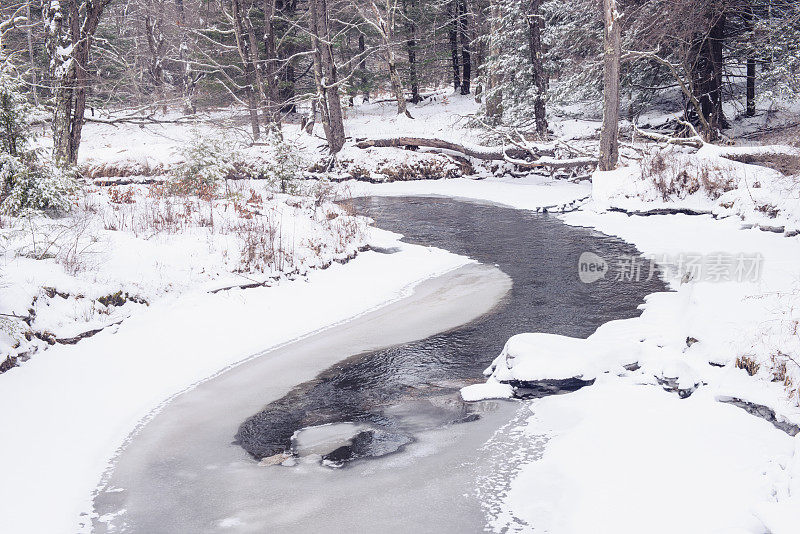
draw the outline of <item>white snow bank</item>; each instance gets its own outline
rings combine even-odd
[[[761,533],[767,530],[755,511],[758,503],[774,501],[771,488],[793,450],[795,440],[765,422],[737,408],[693,396],[685,400],[651,387],[621,382],[613,376],[572,394],[534,400],[530,408],[534,413],[526,429],[533,447],[534,436],[545,434],[550,437],[541,458],[524,466],[511,484],[504,506],[513,510],[514,519],[506,525],[494,520],[491,525],[494,531],[526,525],[525,530],[565,533],[670,533],[746,532]]]
[[[475,384],[461,388],[460,392],[463,400],[467,402],[471,402],[483,400],[509,398],[513,397],[513,389],[510,385],[490,380],[485,383]]]
[[[800,175],[787,176],[776,170],[762,165],[748,164],[722,157],[723,154],[737,155],[761,153],[772,155],[777,159],[786,154],[798,155],[798,149],[782,146],[744,147],[722,147],[707,145],[695,153],[678,147],[652,152],[639,162],[626,161],[624,166],[608,172],[594,172],[593,177],[592,197],[596,209],[618,208],[629,212],[661,210],[688,210],[711,213],[720,218],[732,218],[765,228],[790,233],[800,231]]]
[[[78,516],[91,510],[92,493],[117,449],[143,417],[178,392],[258,352],[340,322],[410,292],[414,283],[468,263],[469,259],[439,250],[402,243],[394,238],[398,253],[387,255],[367,251],[345,265],[334,264],[326,270],[311,271],[305,279],[284,282],[274,287],[224,291],[213,295],[198,289],[178,297],[169,295],[136,312],[122,324],[72,346],[57,345],[0,376],[0,406],[4,406],[0,444],[0,503],[0,532],[53,533],[87,531],[91,521],[84,516],[78,529]]]
[[[555,181],[551,178],[538,175],[530,175],[523,178],[514,178],[509,176],[480,179],[459,178],[444,180],[424,180],[375,184],[352,181],[344,182],[341,186],[354,196],[440,196],[469,199],[493,203],[515,208],[533,210],[544,208],[556,210],[589,196],[592,186],[587,182],[574,183],[565,181]]]
[[[800,434],[795,439],[795,448],[792,457],[784,464],[780,464],[782,475],[774,487],[776,494],[776,498],[760,503],[756,508],[756,514],[764,524],[767,530],[773,534],[792,534],[797,532],[800,524]]]
[[[796,335],[800,306],[800,238],[743,228],[734,218],[716,220],[709,216],[672,215],[639,217],[601,211],[602,205],[594,202],[587,209],[561,216],[570,224],[592,227],[630,242],[665,267],[684,253],[711,255],[719,252],[761,254],[760,273],[753,279],[718,281],[702,270],[687,279],[681,270],[667,269],[666,276],[675,291],[647,296],[641,317],[605,323],[585,341],[544,334],[524,334],[512,337],[501,355],[495,360],[489,381],[595,376],[596,383],[575,393],[535,401],[532,407],[536,416],[518,430],[531,436],[530,447],[540,446],[542,439],[549,440],[541,460],[524,462],[512,479],[510,493],[491,521],[495,532],[521,525],[552,532],[766,532],[797,532],[800,485],[800,437],[793,438],[764,420],[723,401],[736,398],[772,409],[778,422],[800,423],[797,394],[798,368],[792,362],[800,352],[800,338]],[[596,174],[595,185],[608,190],[626,176],[623,172]],[[757,363],[751,375],[734,364],[743,355]],[[662,389],[694,391],[687,400]],[[641,367],[627,372],[620,366],[636,362]],[[777,375],[784,360],[787,381]]]
[[[600,370],[597,364],[597,355],[591,342],[583,339],[544,333],[526,333],[513,336],[506,343],[501,353],[484,373],[492,376],[496,381],[507,382],[513,380],[529,381],[546,380],[560,380],[574,378],[589,380],[594,379]]]
[[[80,205],[67,217],[52,219],[43,216],[9,221],[0,230],[0,285],[5,286],[0,297],[0,313],[32,317],[26,322],[0,314],[0,363],[8,356],[25,355],[49,347],[41,338],[69,339],[116,323],[166,295],[201,289],[210,291],[226,287],[267,282],[290,273],[302,275],[312,269],[353,257],[364,244],[368,233],[365,219],[353,216],[334,203],[313,198],[274,193],[266,181],[236,181],[227,186],[229,196],[205,200],[192,196],[166,194],[161,186],[128,186],[90,189],[80,200]]]

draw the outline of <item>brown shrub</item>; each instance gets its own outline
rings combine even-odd
[[[132,160],[121,160],[109,162],[90,162],[82,166],[79,170],[81,175],[90,178],[120,178],[136,176],[154,176],[164,174],[165,170],[163,164],[158,164],[152,167],[148,163]]]
[[[702,190],[709,198],[716,200],[724,193],[736,188],[736,178],[730,168],[703,161],[697,162],[687,161],[678,159],[674,153],[666,151],[657,151],[645,156],[640,163],[641,180],[650,181],[665,201],[674,197],[681,198],[694,194]]]
[[[353,179],[363,181],[372,181],[372,175],[369,169],[359,165],[354,165],[347,170]]]
[[[124,191],[116,187],[110,187],[109,190],[109,199],[111,203],[116,204],[131,204],[135,202],[134,195],[134,190],[131,188],[126,189]]]
[[[737,358],[735,364],[737,368],[745,370],[751,377],[757,374],[760,368],[760,364],[755,361],[752,356],[746,355],[742,355]]]
[[[756,211],[763,213],[770,218],[774,218],[778,216],[781,210],[774,205],[769,203],[758,205],[755,207]]]

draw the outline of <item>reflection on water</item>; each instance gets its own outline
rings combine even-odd
[[[553,216],[447,199],[421,198],[369,198],[355,202],[359,212],[374,218],[378,227],[404,234],[407,242],[442,248],[499,267],[514,280],[509,295],[489,314],[463,327],[419,341],[353,357],[325,371],[314,380],[301,385],[242,424],[235,438],[255,458],[265,457],[290,449],[292,434],[305,427],[345,422],[367,425],[378,436],[395,436],[398,443],[413,439],[414,433],[446,424],[473,421],[486,406],[462,404],[456,392],[462,385],[483,380],[482,373],[510,336],[520,332],[537,331],[585,338],[606,321],[636,316],[644,295],[666,289],[659,280],[624,282],[602,279],[587,285],[578,278],[578,257],[587,250],[606,258],[639,254],[632,245],[587,229],[567,226]]]

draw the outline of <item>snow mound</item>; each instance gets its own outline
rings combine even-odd
[[[601,357],[606,353],[602,346],[589,340],[544,333],[523,333],[511,337],[506,343],[501,353],[483,373],[499,382],[553,380],[562,380],[576,378],[590,381],[605,370],[606,358]]]
[[[471,402],[492,399],[504,399],[513,397],[513,389],[511,385],[493,381],[489,381],[485,383],[474,384],[460,389],[462,399],[466,402]]]
[[[540,459],[524,465],[511,484],[504,504],[513,510],[516,521],[550,532],[570,533],[575,532],[797,532],[796,521],[789,530],[771,530],[772,525],[786,524],[789,510],[775,508],[772,486],[781,479],[782,466],[792,454],[795,440],[760,419],[734,407],[693,396],[686,399],[646,386],[622,382],[615,377],[603,377],[592,386],[571,394],[538,399],[530,406],[533,413],[525,432],[532,436],[545,434],[551,436]],[[503,530],[500,516],[492,524],[494,532]],[[764,520],[771,511],[775,522],[757,520],[758,511]]]

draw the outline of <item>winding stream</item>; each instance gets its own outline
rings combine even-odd
[[[500,351],[508,337],[520,332],[537,331],[584,337],[609,320],[635,317],[645,294],[666,289],[658,279],[624,283],[603,279],[587,285],[578,281],[578,257],[586,250],[607,258],[638,254],[632,245],[590,230],[567,226],[553,216],[440,198],[373,198],[357,201],[359,211],[374,218],[377,226],[404,234],[409,242],[442,248],[473,258],[488,267],[472,266],[455,275],[450,285],[459,289],[449,294],[439,286],[423,287],[418,305],[399,305],[312,339],[268,353],[177,398],[138,434],[120,457],[107,486],[95,499],[97,532],[286,532],[290,531],[475,532],[483,530],[483,514],[475,493],[476,473],[490,461],[482,445],[517,413],[518,403],[508,401],[460,402],[459,387],[482,380],[482,371]],[[270,385],[277,369],[264,362],[316,357],[306,372],[280,388]],[[255,460],[289,450],[301,456],[295,467],[258,467]],[[416,336],[393,334],[399,327],[416,329]],[[436,308],[464,297],[456,308]],[[451,324],[441,321],[442,310],[453,316]],[[510,291],[503,272],[513,281]]]

